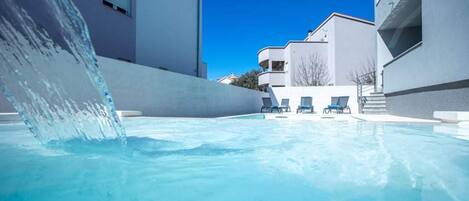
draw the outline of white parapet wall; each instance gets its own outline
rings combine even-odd
[[[269,90],[272,98],[274,102],[280,103],[282,99],[286,98],[290,99],[290,104],[292,111],[295,111],[301,101],[301,97],[309,96],[313,98],[313,105],[316,113],[322,113],[324,108],[331,104],[331,97],[336,96],[349,96],[350,98],[348,103],[351,109],[351,112],[354,114],[358,113],[357,90],[357,86],[323,86],[319,87],[274,87]],[[373,86],[365,86],[363,95],[368,96],[373,90]]]
[[[17,114],[19,113],[0,113],[0,122],[5,122],[20,121],[21,119],[19,115]]]
[[[144,116],[173,117],[216,117],[254,113],[259,112],[262,105],[262,101],[261,97],[266,96],[266,93],[214,82],[194,77],[139,65],[120,61],[103,57],[98,57],[99,64],[109,88],[115,101],[117,110],[141,111]]]
[[[128,111],[137,111],[142,112],[144,116],[163,117],[216,117],[255,113],[259,112],[262,105],[262,97],[269,95],[266,93],[218,83],[194,77],[130,63],[102,57],[98,57],[99,67],[104,76],[113,97],[117,110]],[[15,112],[12,106],[8,103],[4,97],[0,93],[0,113],[8,113]],[[80,87],[79,82],[75,86]]]
[[[118,116],[121,117],[139,117],[143,116],[143,113],[140,111],[131,111],[125,110],[127,111],[123,111],[117,110],[119,111],[116,111]]]

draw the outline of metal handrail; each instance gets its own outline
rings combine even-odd
[[[358,75],[356,80],[357,82],[357,98],[359,113],[362,114],[363,112],[363,108],[367,101],[367,99],[364,95],[363,97],[363,87],[370,79],[370,78],[374,80],[377,78],[374,78],[374,77],[376,73],[374,70],[373,72],[370,72],[359,76]],[[376,87],[375,85],[375,89],[376,91]]]

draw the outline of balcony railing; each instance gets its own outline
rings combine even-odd
[[[271,47],[261,50],[258,54],[258,63],[261,64],[262,62],[275,61],[283,61],[284,59],[284,49],[276,47]]]
[[[376,25],[378,28],[381,27],[381,26],[391,13],[398,4],[399,4],[400,0],[379,0],[376,5]]]
[[[382,67],[386,68],[387,67],[396,61],[408,54],[422,46],[423,42],[421,40],[420,42],[416,44],[410,48],[400,54],[387,63]]]
[[[258,83],[261,87],[261,85],[278,86],[285,86],[285,72],[283,71],[267,71],[269,72],[264,72],[259,74],[258,77]]]

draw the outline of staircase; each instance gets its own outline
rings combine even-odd
[[[381,92],[373,92],[375,93],[370,93],[370,96],[366,96],[362,98],[364,98],[363,104],[362,111],[363,114],[387,114],[386,106],[386,102],[384,94]]]

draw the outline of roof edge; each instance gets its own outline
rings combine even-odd
[[[361,18],[355,17],[348,15],[336,12],[334,12],[328,16],[316,29],[315,28],[311,35],[315,34],[318,31],[328,22],[334,17],[339,17],[350,20],[366,24],[373,26],[375,25],[375,23],[371,21],[366,20]],[[309,35],[304,39],[306,40],[309,36]]]
[[[323,44],[325,43],[329,43],[326,41],[311,41],[295,40],[291,40],[287,42],[286,45],[282,46],[268,46],[259,50],[257,54],[259,55],[262,51],[269,49],[285,49],[290,45],[294,43],[312,43],[310,44],[317,43]]]

